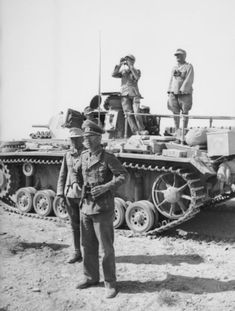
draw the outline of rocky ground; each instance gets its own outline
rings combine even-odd
[[[90,310],[101,311],[106,310],[141,311],[172,310],[235,311],[235,201],[231,205],[203,211],[198,216],[177,228],[155,239],[150,239],[143,237],[129,237],[130,232],[126,230],[115,230],[116,237],[115,241],[117,272],[119,293],[116,298],[108,300],[104,298],[104,290],[102,282],[97,287],[80,290],[76,289],[76,285],[82,276],[82,264],[77,263],[73,265],[67,264],[66,260],[72,252],[70,225],[31,218],[9,213],[0,208],[0,311],[43,311]]]

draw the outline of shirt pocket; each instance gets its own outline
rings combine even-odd
[[[187,70],[182,70],[181,73],[180,77],[184,80],[185,79],[187,74]]]

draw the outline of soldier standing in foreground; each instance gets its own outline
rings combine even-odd
[[[70,138],[72,150],[67,152],[64,156],[62,164],[59,175],[57,186],[57,196],[61,197],[61,203],[65,204],[70,218],[73,236],[74,246],[75,251],[73,255],[69,260],[68,263],[82,262],[80,242],[80,215],[79,204],[81,195],[81,191],[77,188],[75,192],[72,188],[71,177],[72,170],[74,166],[79,159],[83,148],[83,133],[81,129],[75,128],[70,128]]]
[[[176,56],[177,62],[178,64],[175,66],[173,68],[169,85],[168,92],[169,96],[167,105],[169,110],[170,110],[175,114],[180,114],[180,112],[187,115],[192,106],[192,93],[193,89],[192,86],[194,78],[194,73],[193,66],[185,61],[186,59],[186,52],[182,49],[177,49],[174,55]],[[177,116],[174,117],[175,126],[175,130],[179,129],[180,122],[180,118]],[[188,124],[188,118],[184,118],[184,128],[187,128]]]
[[[121,78],[121,85],[122,105],[124,113],[139,113],[140,109],[140,102],[141,96],[138,87],[138,81],[141,75],[141,71],[134,67],[135,59],[133,55],[130,54],[125,57],[121,59],[119,64],[115,66],[115,68],[112,74],[112,77]],[[133,134],[142,134],[147,135],[149,131],[145,131],[143,121],[141,115],[127,115],[129,125],[131,130]]]
[[[114,230],[113,226],[114,212],[114,198],[113,191],[118,187],[125,182],[128,173],[115,156],[105,151],[101,145],[101,137],[103,130],[94,122],[88,120],[83,123],[84,135],[84,146],[88,149],[82,153],[80,160],[74,169],[73,176],[74,189],[77,189],[81,180],[79,180],[79,172],[82,171],[82,175],[81,220],[81,228],[83,252],[84,257],[83,262],[83,268],[84,278],[77,286],[78,289],[83,289],[98,284],[100,279],[99,272],[99,245],[103,253],[102,262],[104,281],[106,292],[106,298],[112,298],[116,296],[117,292],[116,285],[115,256],[113,244],[114,240]]]

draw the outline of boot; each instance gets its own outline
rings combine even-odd
[[[71,264],[76,262],[80,262],[82,261],[82,257],[80,247],[80,228],[74,228],[76,229],[72,229],[73,238],[74,244],[75,252],[72,257],[68,260],[68,263],[72,263]]]
[[[115,288],[105,288],[105,296],[107,299],[114,298],[117,294],[117,289]]]
[[[81,252],[75,252],[72,257],[68,260],[68,263],[72,264],[76,262],[81,262],[82,261],[82,257]]]
[[[105,298],[109,298],[107,299],[113,298],[117,295],[116,282],[105,282]]]
[[[86,279],[82,280],[81,283],[80,281],[76,287],[78,289],[84,289],[89,287],[98,285],[99,283],[99,281],[93,281]]]

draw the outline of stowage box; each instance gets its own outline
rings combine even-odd
[[[225,130],[221,131],[207,132],[207,140],[208,156],[222,156],[235,155],[235,131],[229,130]]]

